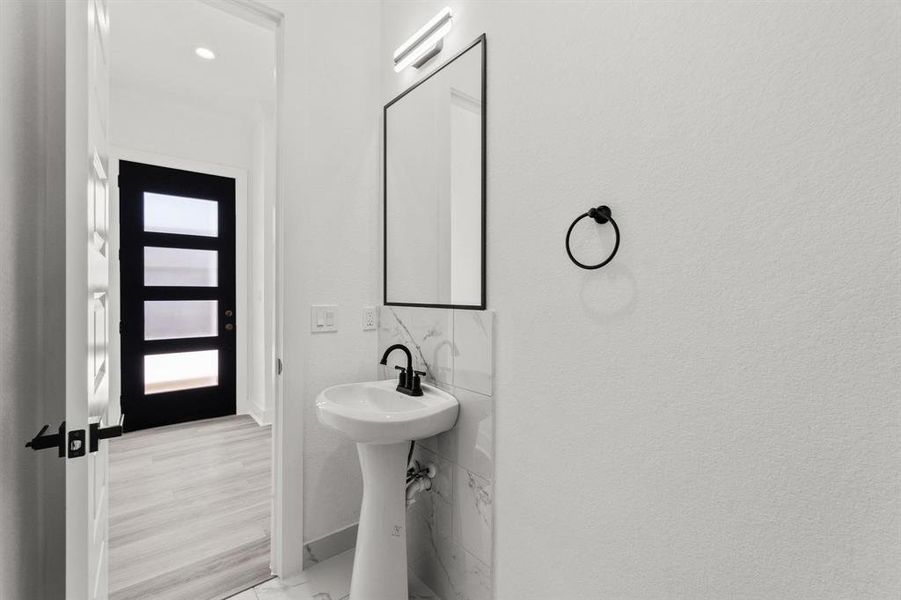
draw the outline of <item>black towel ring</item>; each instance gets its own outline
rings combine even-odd
[[[574,220],[567,231],[566,238],[566,250],[568,255],[572,262],[582,269],[591,270],[600,268],[608,264],[614,257],[617,253],[620,241],[620,234],[618,226],[612,217],[609,207],[603,205],[596,208],[592,208],[587,212],[581,215]],[[570,236],[576,224],[581,220],[587,217],[593,218],[597,224],[604,224],[608,222],[612,225],[616,236],[614,247],[611,253],[605,260],[598,264],[594,265],[587,265],[579,261],[573,256],[570,246]]]

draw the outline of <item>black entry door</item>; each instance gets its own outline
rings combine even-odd
[[[235,179],[136,163],[121,160],[119,178],[121,234],[121,284],[122,408],[127,431],[231,414],[235,414],[236,361],[235,342]]]

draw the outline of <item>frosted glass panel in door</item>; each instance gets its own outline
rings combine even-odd
[[[218,202],[207,200],[144,192],[144,231],[212,237],[218,237]]]
[[[185,286],[216,287],[218,278],[218,251],[177,248],[151,247],[144,247],[144,286]]]
[[[213,337],[217,335],[218,325],[217,319],[218,311],[218,301],[144,301],[144,340],[174,339],[204,337]]]
[[[218,350],[207,350],[166,354],[148,355],[144,357],[144,367],[145,394],[151,394],[213,386],[218,385]]]

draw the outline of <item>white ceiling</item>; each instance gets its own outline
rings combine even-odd
[[[273,31],[243,20],[198,0],[111,0],[110,7],[112,85],[192,104],[206,106],[214,110],[245,113],[256,108],[271,109],[275,95],[275,36]],[[199,58],[194,51],[200,45],[216,52],[216,59],[211,61]]]

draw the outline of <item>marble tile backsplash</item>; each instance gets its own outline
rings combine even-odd
[[[416,369],[427,373],[427,379],[436,382],[451,385],[453,381],[453,364],[456,351],[453,342],[453,311],[440,309],[393,307],[380,307],[378,338],[380,354],[391,344],[402,343],[408,346],[413,354],[414,364]],[[393,363],[387,366],[388,376],[395,377],[393,365],[402,365],[402,357],[399,352],[388,359]]]
[[[488,396],[492,394],[493,375],[491,357],[493,356],[492,337],[493,314],[485,311],[454,311],[453,324],[453,339],[457,349],[454,359],[453,372],[454,377],[453,386]]]
[[[456,426],[450,431],[417,443],[414,456],[421,464],[434,463],[438,470],[431,492],[421,494],[407,514],[408,560],[412,571],[443,600],[491,600],[492,594],[494,443],[493,368],[494,311],[477,311],[384,306],[379,308],[378,353],[392,344],[403,343],[412,350],[416,368],[427,373],[426,380],[454,394],[460,403],[460,412]],[[396,378],[394,367],[401,358],[397,355],[381,371],[382,378]]]

